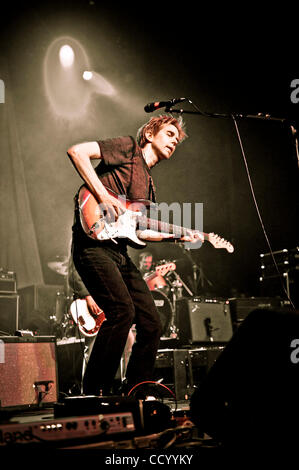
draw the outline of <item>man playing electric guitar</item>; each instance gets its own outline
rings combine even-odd
[[[96,338],[83,380],[83,389],[85,394],[109,394],[116,374],[131,325],[136,323],[136,337],[126,374],[128,390],[139,382],[152,379],[156,355],[161,334],[161,322],[152,296],[141,274],[129,257],[127,251],[128,242],[125,238],[100,240],[92,238],[83,228],[81,216],[87,199],[80,202],[77,193],[75,208],[75,219],[73,227],[73,257],[75,265],[88,291],[98,305],[104,310],[106,318]],[[185,135],[181,122],[171,116],[152,117],[138,132],[137,141],[131,137],[123,137],[77,144],[69,148],[67,153],[86,186],[104,211],[106,221],[117,221],[124,211],[124,207],[118,199],[111,196],[107,188],[131,200],[144,199],[155,202],[155,190],[150,169],[163,160],[169,160],[180,142],[184,139]],[[162,233],[149,229],[145,229],[137,233],[142,240],[153,241],[161,241],[174,237],[169,233]],[[202,236],[191,231],[181,240],[195,242]],[[99,159],[98,165],[93,167],[91,160]]]

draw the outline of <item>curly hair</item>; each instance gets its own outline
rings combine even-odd
[[[185,130],[185,126],[183,120],[181,116],[177,119],[170,115],[162,115],[153,117],[141,127],[138,130],[136,138],[138,144],[141,148],[144,147],[147,141],[146,134],[150,130],[155,136],[163,126],[169,124],[174,125],[177,129],[179,133],[179,144],[187,137]]]

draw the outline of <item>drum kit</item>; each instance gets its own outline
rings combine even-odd
[[[62,338],[75,337],[77,328],[72,318],[71,310],[71,306],[74,300],[73,296],[73,292],[68,283],[68,267],[69,261],[67,257],[63,256],[56,256],[55,260],[48,262],[47,265],[51,270],[63,277],[64,281],[60,289],[57,290],[56,295],[56,299],[54,311],[52,316],[50,316],[51,332],[58,338]]]
[[[162,337],[167,337],[175,339],[177,336],[177,331],[175,314],[176,310],[176,301],[183,297],[183,289],[184,287],[191,296],[193,294],[188,287],[183,281],[176,271],[176,260],[169,261],[165,260],[161,260],[152,266],[152,270],[144,274],[144,279],[154,299],[155,304],[159,314],[162,325]]]
[[[187,296],[193,297],[199,295],[200,290],[202,293],[205,285],[212,286],[212,282],[206,277],[201,264],[197,264],[190,253],[190,249],[185,247],[185,243],[178,243],[177,246],[182,250],[183,257],[175,260],[161,260],[151,266],[150,271],[146,272],[143,276],[151,292],[162,323],[162,338],[168,339],[174,339],[178,338],[178,329],[176,323],[176,311],[177,309],[176,302],[180,299]],[[189,280],[192,286],[192,291],[177,272],[177,264],[183,265],[186,269],[187,264],[192,267],[192,274]]]
[[[181,259],[175,260],[160,260],[150,266],[147,272],[143,273],[143,277],[152,295],[162,323],[162,337],[167,338],[176,339],[178,335],[176,323],[176,302],[184,296],[192,296],[197,295],[196,289],[199,282],[207,281],[210,286],[211,282],[203,275],[202,268],[195,264],[188,251],[184,249],[187,256],[192,263],[193,271],[193,280],[192,291],[177,272],[177,262],[183,261]],[[64,278],[64,283],[62,291],[57,292],[57,299],[55,307],[55,313],[50,319],[52,323],[52,329],[57,337],[61,338],[77,336],[78,330],[85,336],[88,337],[96,335],[103,320],[100,323],[91,313],[90,316],[86,305],[79,305],[74,299],[74,294],[68,282],[68,267],[69,261],[67,257],[56,257],[56,259],[47,263],[50,269]]]

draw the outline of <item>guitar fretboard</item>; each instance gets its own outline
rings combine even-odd
[[[139,215],[137,221],[138,219],[138,228],[143,230],[146,229],[150,229],[155,231],[173,234],[175,238],[179,238],[187,235],[190,231],[194,233],[201,233],[204,237],[204,239],[208,239],[208,234],[203,232],[198,232],[198,231],[179,226],[158,220],[149,218],[143,215]]]

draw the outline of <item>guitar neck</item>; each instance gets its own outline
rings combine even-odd
[[[154,219],[151,219],[145,216],[138,217],[139,227],[142,227],[142,229],[149,228],[158,232],[161,232],[173,234],[175,237],[180,238],[187,235],[189,231],[193,232],[200,233],[197,231],[165,222]],[[202,232],[200,232],[204,237],[205,241],[209,239],[209,234]]]

